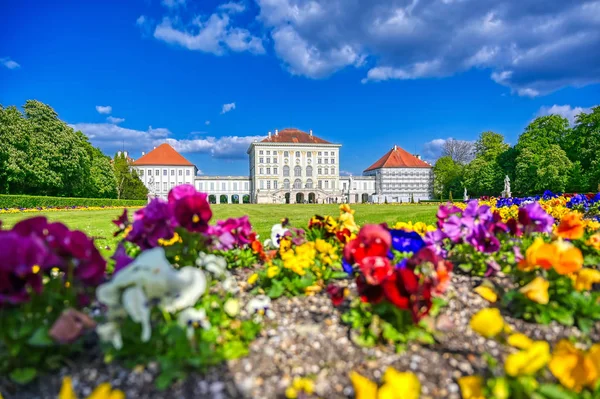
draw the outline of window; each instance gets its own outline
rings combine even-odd
[[[222,182],[221,186],[222,190],[222,191],[226,191],[227,189],[226,185],[227,186],[225,182]]]
[[[322,173],[322,169],[320,168],[319,167],[317,171],[318,175],[321,175]]]
[[[326,166],[323,170],[323,174],[326,175],[328,174],[328,170],[329,170]]]
[[[322,154],[322,152],[318,152],[318,156],[321,156]]]
[[[142,168],[140,171],[139,169],[139,174],[140,176],[144,176],[144,171]]]
[[[307,157],[310,158],[311,158],[312,154],[311,152],[307,152]]]
[[[198,187],[200,192],[201,191],[203,190],[203,183],[201,182],[200,181]]]
[[[347,185],[344,181],[343,186],[343,187],[344,192],[347,188]]]
[[[160,184],[161,183],[157,182],[155,184],[155,189],[157,192],[160,191]]]
[[[328,189],[329,187],[329,181],[327,180],[325,180],[325,189]]]
[[[259,158],[259,163],[264,163],[264,158],[260,157],[262,158]]]
[[[168,190],[167,182],[164,182],[163,185],[163,190],[166,191]]]
[[[271,181],[269,180],[265,183],[267,183],[267,190],[270,190],[271,188]]]
[[[271,168],[269,167],[266,168],[267,175],[270,175],[271,173]]]
[[[301,156],[299,151],[296,151],[296,157],[300,158],[299,157]]]
[[[171,182],[170,184],[170,188],[173,188],[174,186],[174,182]]]
[[[266,151],[266,155],[270,155],[270,151]]]
[[[335,164],[335,159],[333,158],[331,158],[331,164]]]
[[[215,184],[216,183],[212,182],[210,184],[210,190],[213,191],[215,190]]]
[[[247,182],[245,182],[244,186],[246,191],[247,190],[249,189],[249,183]]]
[[[163,176],[167,176],[167,169],[163,169]]]
[[[321,164],[322,163],[322,159],[320,157],[318,160],[318,164]]]
[[[262,175],[264,170],[262,169],[264,168],[259,168],[259,175]]]
[[[289,166],[285,165],[283,168],[283,176],[285,177],[289,177],[290,175],[290,170]]]
[[[289,179],[285,179],[284,182],[284,189],[290,189],[290,181]]]
[[[306,176],[312,176],[313,172],[313,170],[312,166],[307,166],[306,171]]]
[[[179,170],[178,173],[179,176],[183,176],[183,171],[181,170]]]
[[[190,170],[186,170],[186,176],[190,176],[191,172]]]
[[[151,169],[148,169],[147,172],[148,176],[151,176],[152,174],[152,173]]]
[[[306,188],[311,189],[313,188],[313,183],[312,179],[308,179],[306,183]]]
[[[267,157],[266,159],[266,163],[269,164],[270,162],[270,157]]]
[[[366,192],[367,188],[367,184],[365,181],[363,184],[363,188]]]
[[[233,184],[233,190],[236,191],[238,190],[238,184],[239,183],[235,182]]]
[[[279,168],[275,167],[273,169],[273,174],[277,175],[278,173],[278,169]]]
[[[273,163],[277,164],[278,163],[277,158],[273,158]]]
[[[175,176],[175,169],[171,169],[171,174],[170,172],[171,176]]]
[[[294,189],[300,189],[302,188],[302,184],[300,179],[296,179],[294,182]]]
[[[335,175],[335,169],[333,166],[331,169],[331,175]]]
[[[263,153],[262,149],[261,151],[260,149],[259,154],[262,155]]]
[[[262,180],[260,180],[260,189],[264,189],[264,181]]]
[[[320,179],[318,182],[318,188],[321,189],[322,189],[322,182]]]
[[[288,157],[289,155],[288,151],[284,151],[284,157]]]
[[[155,172],[155,176],[159,176],[159,169],[156,169]]]
[[[329,159],[325,158],[324,161],[325,164],[328,164]]]
[[[296,177],[300,177],[301,175],[301,168],[300,166],[296,166],[294,169],[294,174]]]
[[[273,186],[275,190],[278,188],[278,183],[275,179],[275,181],[273,181]]]

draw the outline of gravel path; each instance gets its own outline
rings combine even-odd
[[[176,384],[165,392],[156,391],[152,382],[158,371],[156,363],[134,370],[125,369],[117,364],[105,365],[96,348],[87,355],[74,360],[73,364],[52,375],[45,375],[24,389],[18,389],[0,378],[0,389],[6,398],[56,398],[63,375],[71,375],[76,389],[82,399],[99,383],[108,381],[125,392],[128,398],[283,398],[285,390],[296,376],[314,377],[316,393],[321,398],[348,398],[354,395],[347,373],[353,370],[378,381],[388,365],[402,371],[411,371],[417,374],[422,384],[422,398],[460,398],[457,378],[479,372],[486,366],[481,357],[486,352],[497,358],[504,358],[509,351],[507,347],[477,335],[467,326],[471,315],[489,304],[472,291],[479,281],[475,278],[455,275],[445,298],[449,301],[437,320],[438,342],[431,346],[413,344],[403,353],[397,354],[389,347],[363,348],[353,344],[349,338],[349,328],[341,323],[338,311],[334,310],[325,292],[309,297],[281,298],[273,302],[276,319],[268,323],[252,345],[248,356],[211,369],[205,374],[191,373],[187,380]],[[578,330],[557,325],[541,326],[516,320],[505,314],[505,320],[516,330],[524,333],[535,339],[545,339],[552,344],[562,338],[580,334]],[[240,285],[245,289],[245,277],[249,271],[238,271]],[[594,341],[600,341],[600,325],[591,333]],[[248,293],[243,289],[239,296],[243,303],[248,299]],[[496,284],[506,284],[501,278],[496,278]]]

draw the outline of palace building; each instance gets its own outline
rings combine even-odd
[[[432,198],[433,170],[431,165],[397,146],[392,147],[384,156],[365,170],[362,176],[340,176],[340,144],[335,144],[313,135],[312,130],[307,133],[296,129],[289,128],[270,133],[262,140],[251,143],[247,153],[249,157],[249,176],[196,176],[198,169],[168,144],[162,144],[132,163],[148,189],[150,196],[165,198],[172,187],[179,184],[194,184],[197,190],[208,193],[210,203],[249,203],[272,204],[295,203],[358,203],[362,202],[387,203],[427,200]]]

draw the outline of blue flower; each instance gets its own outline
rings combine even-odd
[[[342,265],[343,269],[349,276],[353,276],[354,270],[353,271],[353,266],[344,259],[342,261]]]
[[[403,230],[389,230],[392,237],[392,248],[397,251],[402,252],[410,252],[415,253],[419,251],[425,244],[421,236],[417,233],[413,231],[411,232]]]

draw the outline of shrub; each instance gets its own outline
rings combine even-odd
[[[48,207],[60,207],[83,206],[93,207],[106,206],[142,206],[146,204],[146,200],[125,200],[94,198],[80,198],[58,197],[19,195],[0,195],[0,208],[25,208]]]

